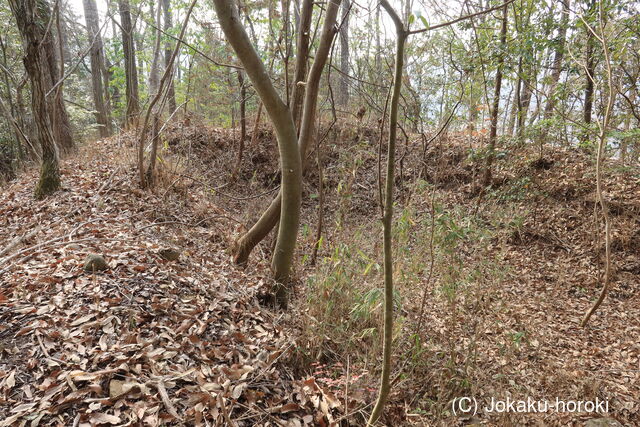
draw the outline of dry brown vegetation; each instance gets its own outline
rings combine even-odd
[[[232,179],[228,165],[235,162],[236,133],[205,126],[193,118],[167,128],[157,187],[152,194],[136,189],[129,136],[121,135],[64,162],[65,191],[54,200],[33,201],[30,190],[36,171],[32,169],[2,190],[0,238],[7,242],[41,225],[41,230],[3,256],[0,295],[0,404],[10,423],[28,413],[44,424],[142,422],[151,424],[181,419],[190,424],[204,419],[250,425],[284,422],[361,424],[375,393],[380,351],[380,228],[377,200],[378,130],[345,121],[318,131],[325,182],[325,229],[316,267],[309,264],[317,216],[318,168],[314,161],[306,174],[293,308],[282,316],[259,304],[260,294],[267,289],[270,241],[252,255],[256,262],[243,271],[230,264],[228,249],[237,235],[253,221],[278,188],[274,137],[268,128],[261,129],[256,145],[248,147],[239,175]],[[612,417],[629,426],[640,422],[639,305],[640,269],[640,171],[608,162],[605,185],[613,217],[613,260],[616,270],[610,296],[587,328],[579,328],[580,317],[598,292],[597,279],[604,244],[594,237],[592,156],[581,151],[548,147],[542,160],[532,150],[509,146],[498,159],[493,190],[479,196],[472,187],[479,174],[471,149],[480,143],[463,135],[445,135],[424,148],[420,135],[399,143],[397,212],[394,233],[398,291],[394,386],[385,420],[389,425],[451,425],[477,422],[495,425],[576,425],[594,415],[568,413],[484,415],[469,420],[452,416],[450,401],[457,396],[563,399],[609,399]],[[107,272],[91,274],[81,270],[86,253],[103,254],[109,265]],[[167,246],[181,250],[179,262],[164,261],[157,252]]]

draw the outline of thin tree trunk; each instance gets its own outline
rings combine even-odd
[[[595,63],[594,52],[595,36],[588,30],[586,45],[585,64],[586,62],[585,77],[586,81],[584,99],[584,104],[583,119],[585,124],[588,125],[592,123],[592,114],[594,90],[594,79]],[[591,0],[589,15],[594,15],[596,4],[596,0]]]
[[[161,9],[159,5],[155,14],[155,38],[152,62],[149,77],[149,97],[151,100],[157,92],[160,78],[160,67],[161,29],[160,31],[161,26],[160,22],[161,18]],[[152,12],[153,10],[153,3],[152,5]]]
[[[52,94],[47,95],[50,90],[62,79],[64,73],[63,66],[64,65],[60,26],[57,24],[58,42],[57,44],[52,30],[44,33],[42,42],[45,56],[48,64],[48,83],[45,79],[45,87],[47,91],[45,95],[50,105],[50,109],[52,132],[55,140],[59,148],[64,152],[70,152],[76,147],[73,139],[71,123],[64,104],[63,85],[61,82]],[[45,27],[51,18],[49,4],[44,0],[37,0],[39,11],[43,13],[42,18]],[[55,50],[57,45],[60,51]]]
[[[340,89],[339,104],[343,107],[347,106],[349,99],[349,80],[348,76],[349,72],[349,14],[351,5],[350,0],[342,0],[342,24],[340,30],[340,67],[341,71],[340,80]]]
[[[559,26],[557,44],[555,48],[554,59],[552,65],[551,79],[547,103],[546,102],[544,113],[544,118],[547,119],[551,118],[554,109],[557,102],[556,92],[562,70],[564,55],[568,22],[569,18],[570,0],[562,0],[562,17]]]
[[[603,174],[604,162],[606,159],[606,142],[611,116],[615,103],[615,99],[616,93],[613,87],[613,75],[610,52],[607,38],[604,26],[604,13],[601,1],[599,4],[599,17],[600,21],[598,27],[601,31],[598,37],[601,43],[605,61],[606,79],[606,102],[604,106],[602,121],[597,123],[599,128],[596,161],[596,196],[603,215],[605,228],[605,266],[602,289],[597,299],[591,307],[587,311],[581,322],[582,327],[586,326],[591,317],[600,306],[608,294],[612,273],[611,246],[611,224],[608,205],[604,194],[603,183]],[[592,28],[589,28],[589,33],[595,41],[595,36]],[[592,76],[592,72],[588,71],[589,63],[587,62],[587,71],[588,76]],[[595,13],[595,0],[592,7]]]
[[[92,43],[90,49],[90,58],[92,89],[95,111],[96,121],[99,127],[99,133],[102,138],[110,136],[111,132],[104,96],[105,92],[103,84],[103,71],[104,67],[102,49],[103,49],[97,8],[95,0],[83,0],[83,4],[86,24],[89,42]]]
[[[316,264],[317,257],[322,241],[322,235],[324,219],[324,174],[322,165],[321,146],[321,141],[318,140],[316,148],[316,159],[318,170],[318,202],[319,200],[318,209],[318,216],[314,244],[310,262],[312,266]],[[316,134],[316,140],[317,138],[317,132]]]
[[[313,0],[303,0],[300,22],[298,34],[295,69],[294,84],[292,95],[292,105],[291,110],[296,127],[299,128],[303,98],[304,94],[304,83],[307,72],[307,66],[309,54],[309,50],[310,32],[313,8]]]
[[[396,30],[396,41],[395,64],[393,87],[390,108],[388,145],[384,204],[382,221],[383,226],[384,278],[384,327],[382,372],[378,398],[366,425],[373,426],[382,414],[391,388],[390,379],[393,336],[393,265],[392,242],[392,226],[394,198],[393,194],[395,179],[395,155],[396,135],[398,123],[398,113],[404,63],[404,52],[405,42],[408,35],[399,17],[386,0],[381,0],[380,4],[384,7],[394,22]]]
[[[137,127],[140,111],[138,81],[138,73],[136,65],[136,59],[133,35],[133,29],[131,17],[129,0],[118,0],[121,23],[124,56],[125,68],[126,90],[126,101],[125,128]]]
[[[237,176],[241,168],[242,164],[245,142],[247,137],[246,126],[246,87],[244,82],[243,71],[241,70],[237,70],[237,74],[238,82],[240,90],[240,128],[241,128],[237,158],[236,165],[233,172],[233,177]]]
[[[171,73],[168,82],[168,98],[169,114],[172,114],[176,109],[176,101],[174,79],[173,73]],[[163,27],[165,32],[170,32],[172,28],[172,15],[170,5],[170,0],[162,0],[162,5],[164,13],[164,20]],[[168,67],[172,51],[170,42],[168,38],[165,44],[164,59],[165,68]]]
[[[495,151],[497,136],[497,128],[500,99],[502,80],[502,76],[506,47],[507,29],[508,5],[504,5],[503,10],[502,23],[500,37],[501,51],[498,60],[495,83],[493,106],[491,113],[491,123],[489,139],[487,150],[487,157],[482,184],[485,187],[490,186],[492,179],[492,167],[495,156]]]
[[[169,67],[166,68],[160,80],[157,92],[152,99],[147,108],[139,138],[138,145],[138,165],[140,184],[142,188],[153,185],[154,181],[154,172],[157,154],[158,142],[158,127],[159,115],[164,104],[160,104],[157,110],[154,108],[162,96],[174,62],[178,54],[186,29],[190,17],[197,0],[193,0],[187,11],[178,40],[170,58]],[[145,174],[144,165],[144,150],[146,142],[146,134],[148,129],[149,119],[153,114],[152,131],[152,145],[149,166]]]
[[[259,127],[261,120],[261,116],[263,108],[263,104],[264,103],[260,102],[259,103],[253,128],[251,140],[251,144],[250,142],[251,147],[254,147],[257,142],[258,139]]]

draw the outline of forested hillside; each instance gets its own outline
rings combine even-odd
[[[0,42],[0,426],[196,425],[235,426],[475,425],[640,426],[640,2],[633,0],[379,0],[278,1],[190,0],[2,0],[0,10],[5,27]]]

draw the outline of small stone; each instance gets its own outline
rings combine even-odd
[[[158,251],[158,255],[162,258],[168,261],[175,261],[179,259],[181,252],[176,249],[172,248],[163,248]]]
[[[99,255],[95,254],[89,254],[85,259],[83,267],[85,271],[89,272],[102,271],[107,269],[108,265],[103,257]]]

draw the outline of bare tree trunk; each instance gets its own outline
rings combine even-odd
[[[405,43],[408,33],[405,29],[400,18],[386,0],[381,0],[380,4],[383,6],[394,22],[396,30],[396,46],[393,88],[390,106],[388,143],[387,152],[387,165],[382,223],[383,223],[384,280],[384,328],[382,373],[378,397],[366,426],[373,426],[382,414],[391,388],[390,382],[393,335],[393,265],[392,242],[392,226],[394,198],[393,193],[395,181],[395,150],[398,121],[398,113],[404,63],[404,53]]]
[[[522,75],[523,71],[522,64],[522,57],[519,57],[518,62],[517,77],[517,81],[516,86],[514,90],[514,103],[512,106],[510,113],[508,126],[507,133],[509,136],[513,136],[517,130],[516,124],[518,121],[520,113],[522,101],[522,92],[523,80]]]
[[[245,144],[245,141],[247,137],[246,126],[246,87],[244,82],[243,71],[241,70],[237,70],[237,74],[238,82],[240,90],[240,128],[241,128],[237,158],[236,165],[233,172],[233,177],[237,176],[241,168],[242,163]]]
[[[349,72],[349,22],[350,0],[343,0],[342,5],[342,25],[340,29],[340,67],[341,71],[340,82],[340,89],[339,104],[344,107],[349,103],[349,80],[348,76]]]
[[[526,77],[523,82],[522,94],[520,98],[520,107],[519,111],[517,133],[518,137],[521,141],[524,139],[525,133],[526,119],[528,114],[529,108],[533,94],[533,92],[537,82],[537,70],[535,70],[535,65],[529,64],[526,73]],[[535,53],[531,51],[529,52],[534,61],[535,63]]]
[[[328,3],[319,46],[308,77],[305,92],[303,114],[298,141],[299,151],[304,169],[306,153],[313,130],[320,78],[330,51],[335,33],[335,26],[340,0],[335,0]],[[246,264],[249,256],[254,247],[264,239],[277,223],[279,218],[282,192],[280,192],[253,227],[236,241],[234,261],[238,264]],[[282,234],[282,226],[278,231]]]
[[[64,152],[70,152],[75,148],[75,144],[71,130],[71,123],[67,114],[67,110],[64,105],[63,84],[58,82],[62,81],[63,71],[61,67],[62,63],[62,57],[56,51],[56,42],[52,30],[46,31],[44,27],[42,30],[42,49],[46,62],[45,68],[43,68],[46,88],[48,88],[45,94],[47,101],[50,105],[49,112],[53,136],[59,148]],[[36,0],[38,10],[36,13],[40,14],[42,24],[45,28],[52,18],[49,4],[44,0]],[[57,84],[57,88],[50,94],[47,93]]]
[[[16,19],[23,42],[25,56],[23,61],[31,82],[33,113],[42,152],[42,161],[39,181],[36,186],[35,193],[36,198],[40,199],[60,189],[60,177],[58,152],[51,126],[51,114],[52,102],[47,102],[46,95],[51,77],[48,67],[48,57],[55,54],[46,50],[55,48],[53,43],[44,43],[46,21],[43,21],[43,10],[50,12],[47,4],[45,9],[41,8],[46,5],[37,0],[9,0],[9,4]]]
[[[157,93],[160,76],[160,59],[161,23],[160,24],[161,16],[161,9],[159,5],[155,14],[155,38],[152,62],[149,77],[149,98],[151,99]],[[153,10],[153,3],[152,5],[152,12]]]
[[[562,69],[562,65],[564,56],[567,29],[569,17],[570,0],[563,0],[562,3],[563,7],[562,12],[562,17],[559,25],[558,32],[557,44],[555,48],[554,59],[552,65],[551,79],[547,103],[546,102],[544,113],[544,119],[550,119],[557,102],[557,97],[555,93],[559,82]]]
[[[610,50],[605,29],[605,19],[603,7],[604,1],[598,2],[599,22],[597,27],[599,30],[598,39],[602,47],[605,63],[606,93],[606,101],[603,107],[602,119],[597,121],[599,131],[597,141],[596,164],[596,197],[603,215],[605,230],[605,264],[602,290],[597,299],[585,314],[581,322],[581,326],[585,327],[591,317],[603,302],[608,293],[612,277],[611,240],[611,223],[608,205],[604,192],[603,174],[604,164],[606,157],[607,132],[609,128],[611,116],[615,103],[616,93],[613,86],[613,74]],[[595,30],[587,24],[589,33],[593,38],[592,49],[595,45]],[[593,77],[593,71],[589,70],[589,62],[587,60],[586,69],[587,77]],[[596,13],[596,2],[593,0],[592,11]],[[595,231],[600,234],[600,229]]]
[[[286,306],[288,290],[288,280],[296,244],[300,215],[302,170],[300,154],[296,141],[296,129],[289,109],[278,95],[268,75],[245,30],[242,26],[233,0],[214,0],[215,9],[221,26],[229,43],[237,54],[262,101],[275,127],[280,152],[282,205],[278,238],[271,265],[276,285],[274,291],[277,302],[281,305]]]
[[[587,35],[585,61],[586,66],[585,70],[586,80],[584,99],[584,104],[583,119],[585,124],[589,125],[592,121],[593,95],[594,95],[594,79],[595,65],[594,50],[595,38],[593,34],[588,31]],[[590,16],[595,12],[596,4],[596,0],[591,0],[589,11]]]
[[[174,74],[171,72],[168,82],[168,98],[169,114],[172,114],[176,109],[176,101],[174,79]],[[172,28],[172,15],[170,7],[170,0],[162,0],[162,5],[164,13],[164,20],[163,27],[165,32],[170,32]],[[170,42],[168,40],[165,44],[164,60],[165,68],[168,67],[172,51]]]
[[[7,68],[7,58],[6,45],[1,35],[0,37],[0,48],[2,52],[2,68],[7,100],[9,103],[9,107],[6,107],[3,103],[3,113],[10,124],[13,127],[16,138],[16,150],[19,160],[22,160],[23,151],[21,141],[27,141],[26,136],[22,127],[15,118],[16,115],[15,106],[12,94],[9,72]]]
[[[260,102],[259,103],[253,128],[251,140],[251,144],[250,142],[251,147],[254,147],[257,141],[258,137],[260,121],[261,121],[261,116],[263,108],[263,104],[264,103]]]
[[[143,188],[154,184],[154,173],[158,149],[159,115],[164,104],[162,103],[158,104],[158,108],[155,108],[162,95],[165,91],[167,81],[171,72],[172,67],[180,49],[181,43],[185,33],[188,22],[194,7],[197,0],[193,0],[188,9],[182,25],[180,34],[178,40],[170,58],[169,65],[165,70],[159,82],[158,89],[148,105],[144,119],[141,131],[139,135],[137,156],[140,185]],[[150,118],[153,114],[152,127],[152,142],[149,165],[147,170],[144,169],[145,158],[144,151],[146,143],[146,136]]]
[[[590,124],[592,120],[593,97],[594,91],[594,84],[593,80],[595,64],[593,53],[594,38],[590,35],[587,40],[586,55],[586,82],[584,98],[584,106],[583,119],[586,124]]]
[[[304,93],[304,83],[307,72],[307,65],[309,54],[309,50],[310,32],[313,8],[313,0],[303,0],[302,9],[300,17],[300,24],[298,30],[298,34],[294,82],[294,86],[292,94],[292,107],[291,107],[293,118],[297,128],[299,128],[302,105]]]
[[[84,11],[89,43],[91,43],[90,52],[90,57],[92,88],[93,100],[94,100],[96,121],[99,127],[99,133],[101,137],[108,137],[111,133],[111,129],[104,98],[105,90],[103,84],[103,74],[104,66],[102,50],[103,50],[102,40],[100,34],[100,28],[97,8],[95,0],[83,0]]]
[[[123,46],[125,67],[126,89],[126,101],[125,128],[136,127],[139,119],[140,110],[139,101],[138,76],[133,35],[133,29],[131,17],[129,0],[118,0],[121,23]]]
[[[492,179],[492,166],[495,156],[495,149],[497,137],[497,128],[500,99],[502,80],[502,76],[504,61],[504,56],[506,49],[508,6],[506,3],[503,9],[502,23],[500,37],[500,43],[502,48],[498,60],[495,83],[493,106],[491,113],[491,123],[489,139],[487,150],[487,157],[482,184],[485,187],[490,186]]]

